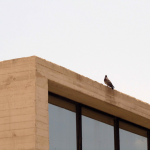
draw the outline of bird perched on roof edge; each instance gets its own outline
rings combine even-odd
[[[108,79],[107,75],[105,75],[104,82],[105,84],[113,89],[114,89],[114,87],[110,80]]]

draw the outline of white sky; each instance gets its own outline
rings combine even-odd
[[[0,61],[35,55],[62,66],[104,84],[103,80],[105,75],[107,75],[114,85],[116,90],[124,93],[146,102],[150,103],[150,49],[150,0],[90,0],[36,0],[0,0]]]

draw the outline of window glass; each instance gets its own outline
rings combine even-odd
[[[75,112],[49,103],[49,109],[48,107],[49,115],[49,134],[50,150],[76,150],[76,116]],[[48,97],[51,98],[53,97]]]
[[[147,150],[147,131],[143,129],[130,124],[128,124],[124,122],[121,121],[119,126],[120,126],[119,133],[120,131],[120,150]]]
[[[112,120],[108,117],[100,114],[93,111],[93,113],[90,109],[89,117],[87,112],[85,115],[82,115],[82,149],[85,150],[114,150],[114,128],[112,124]],[[84,109],[82,114],[84,114],[86,112]],[[91,114],[94,113],[96,117],[94,119],[94,115]],[[106,122],[108,122],[111,124],[106,124]],[[102,121],[103,119],[103,123]]]

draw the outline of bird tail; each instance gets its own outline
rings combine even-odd
[[[112,84],[112,89],[114,89],[114,86]]]

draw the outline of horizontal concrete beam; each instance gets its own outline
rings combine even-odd
[[[113,90],[107,87],[102,84],[80,75],[63,67],[57,65],[40,58],[36,57],[36,67],[38,74],[47,78],[48,80],[48,89],[49,91],[65,97],[75,101],[86,105],[97,109],[118,117],[142,126],[148,128],[150,128],[150,105],[146,103],[141,101],[115,90]]]

